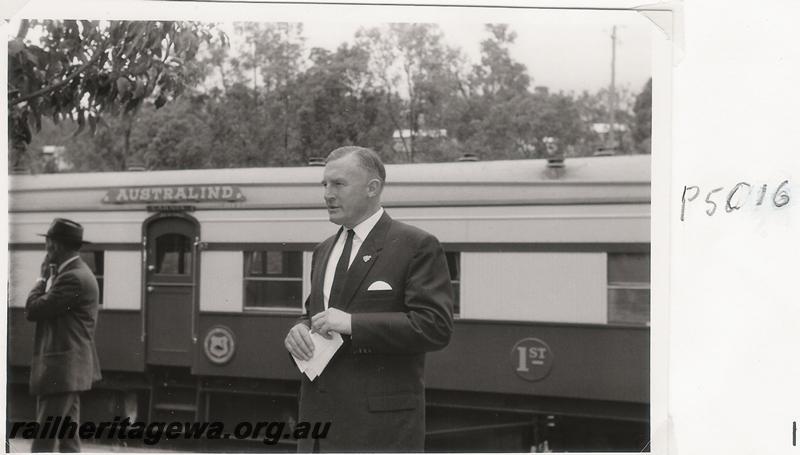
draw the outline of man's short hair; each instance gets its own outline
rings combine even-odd
[[[351,154],[355,154],[358,159],[359,164],[371,174],[378,177],[382,182],[386,182],[386,173],[384,164],[377,153],[371,149],[358,146],[344,146],[336,149],[331,152],[326,159],[326,163],[332,161],[339,159]]]

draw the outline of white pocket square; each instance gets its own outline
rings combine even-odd
[[[369,291],[373,291],[392,290],[392,288],[389,284],[384,281],[376,281],[371,284],[370,285],[367,290]]]

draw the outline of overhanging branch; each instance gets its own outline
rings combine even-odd
[[[38,97],[58,89],[67,84],[96,62],[103,53],[98,50],[92,58],[78,68],[65,78],[48,86],[17,98],[10,103],[10,105],[14,106]]]

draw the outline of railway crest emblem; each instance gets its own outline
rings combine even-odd
[[[535,338],[525,338],[518,341],[511,350],[511,363],[516,374],[523,379],[530,381],[537,381],[542,379],[548,375],[552,367],[554,356],[552,351],[548,345],[542,340]]]
[[[205,337],[203,345],[205,354],[209,361],[216,364],[221,365],[225,364],[231,360],[235,352],[235,340],[232,332],[228,327],[219,325],[210,328]]]

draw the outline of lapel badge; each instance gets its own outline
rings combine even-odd
[[[372,257],[371,255],[366,255],[362,257],[362,259],[365,263],[369,261]]]

